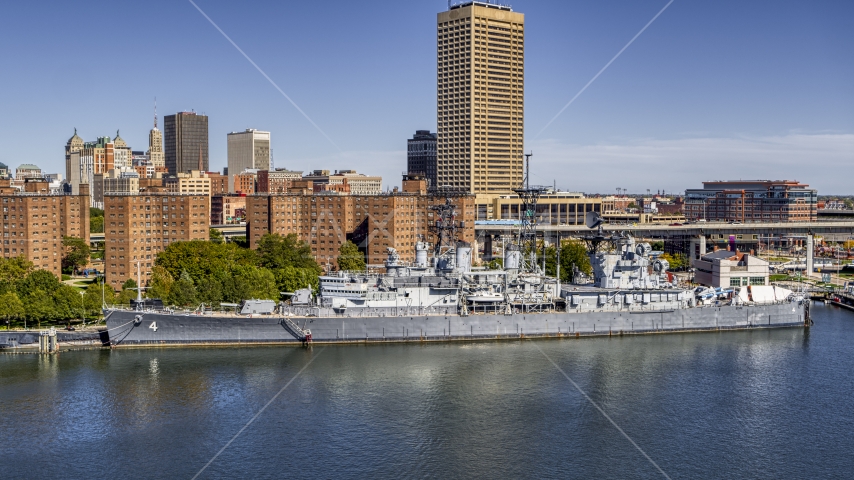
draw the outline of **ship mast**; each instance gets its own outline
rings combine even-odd
[[[516,243],[522,255],[522,261],[520,267],[521,272],[535,273],[539,271],[536,260],[537,245],[536,214],[538,199],[547,189],[543,186],[530,186],[530,179],[530,154],[525,154],[526,159],[525,176],[521,187],[513,190],[521,200],[520,211],[520,223]]]
[[[456,243],[458,227],[456,220],[456,206],[450,197],[446,197],[443,203],[439,203],[430,207],[430,210],[434,212],[434,221],[429,223],[429,231],[436,236],[436,241],[434,247],[434,258],[438,258],[452,250],[456,247]]]
[[[453,199],[469,194],[465,190],[448,186],[429,188],[432,206],[428,207],[433,214],[433,218],[428,224],[428,231],[436,237],[434,248],[434,258],[438,259],[454,251],[457,246],[459,231],[466,228],[464,221],[457,221],[457,205]]]

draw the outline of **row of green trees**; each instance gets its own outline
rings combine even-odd
[[[11,258],[0,258],[0,320],[7,327],[27,326],[40,328],[43,324],[47,325],[64,324],[84,318],[91,322],[101,317],[102,295],[107,303],[123,302],[135,293],[131,290],[125,290],[117,297],[110,288],[102,289],[100,284],[91,283],[85,291],[61,283],[54,274],[46,270],[35,269],[33,263],[21,256]]]
[[[205,303],[217,306],[222,303],[235,303],[247,299],[262,299],[279,300],[282,292],[292,292],[301,288],[317,288],[322,270],[315,260],[308,245],[293,234],[286,236],[268,234],[260,239],[257,249],[253,251],[231,243],[216,241],[175,242],[158,254],[146,292],[146,297],[163,299],[166,304],[185,307]]]
[[[281,299],[281,292],[291,292],[303,288],[317,289],[322,270],[315,260],[308,245],[292,234],[287,236],[264,235],[255,251],[245,248],[245,244],[226,243],[221,240],[181,242],[173,243],[157,256],[150,281],[146,290],[146,297],[163,299],[168,305],[193,306],[203,302],[208,304],[235,303],[245,299]],[[135,281],[128,279],[118,293],[94,281],[84,291],[62,283],[50,271],[35,269],[33,263],[22,257],[0,258],[0,319],[7,327],[36,326],[67,323],[84,318],[90,322],[100,318],[102,305],[127,305],[137,294]],[[88,263],[89,246],[77,238],[65,237],[64,242],[63,270],[72,270]],[[340,249],[339,268],[351,270],[365,270],[365,258],[354,244],[347,242]]]

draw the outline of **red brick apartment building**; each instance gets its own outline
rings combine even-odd
[[[89,243],[89,184],[80,184],[79,195],[50,194],[49,184],[41,179],[27,179],[22,190],[11,187],[11,182],[6,179],[0,181],[0,207],[2,211],[2,257],[9,258],[23,256],[34,264],[36,268],[51,271],[56,277],[61,277],[61,262],[63,253],[62,240],[64,236],[80,238]]]
[[[395,248],[403,261],[414,262],[416,242],[423,237],[429,242],[436,242],[427,227],[436,220],[429,209],[431,205],[444,202],[445,198],[428,196],[426,192],[426,180],[403,180],[403,190],[379,195],[350,195],[327,191],[315,194],[311,182],[294,182],[296,187],[286,194],[257,194],[246,197],[247,230],[251,247],[256,248],[259,240],[266,232],[284,235],[295,233],[310,245],[316,260],[322,265],[335,265],[339,247],[350,239],[364,251],[368,265],[382,265],[387,257],[387,247]],[[457,209],[457,220],[463,224],[461,239],[474,243],[474,195],[454,198]]]

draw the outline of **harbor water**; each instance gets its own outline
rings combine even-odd
[[[56,355],[0,355],[0,478],[267,478],[711,478],[852,478],[854,459],[854,312],[816,303],[812,309],[814,327],[707,333],[473,343],[292,347],[134,349],[66,351]]]

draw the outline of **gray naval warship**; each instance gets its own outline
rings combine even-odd
[[[515,238],[504,250],[502,269],[472,267],[472,245],[456,240],[458,225],[452,197],[434,208],[436,244],[417,242],[415,262],[402,262],[394,248],[389,248],[384,273],[338,272],[321,277],[317,291],[307,288],[288,294],[288,301],[246,300],[226,313],[203,308],[181,311],[164,308],[158,300],[140,299],[128,309],[106,309],[107,341],[114,346],[124,345],[409,342],[632,334],[804,326],[809,324],[809,299],[776,286],[756,286],[725,290],[683,288],[674,282],[667,261],[654,256],[650,244],[636,241],[630,234],[603,232],[602,221],[595,212],[588,213],[587,224],[592,233],[584,237],[594,274],[589,277],[575,270],[572,283],[566,284],[544,273],[545,266],[537,262],[538,241],[534,216],[536,201],[543,187],[526,187],[516,190],[523,200],[522,215]]]

